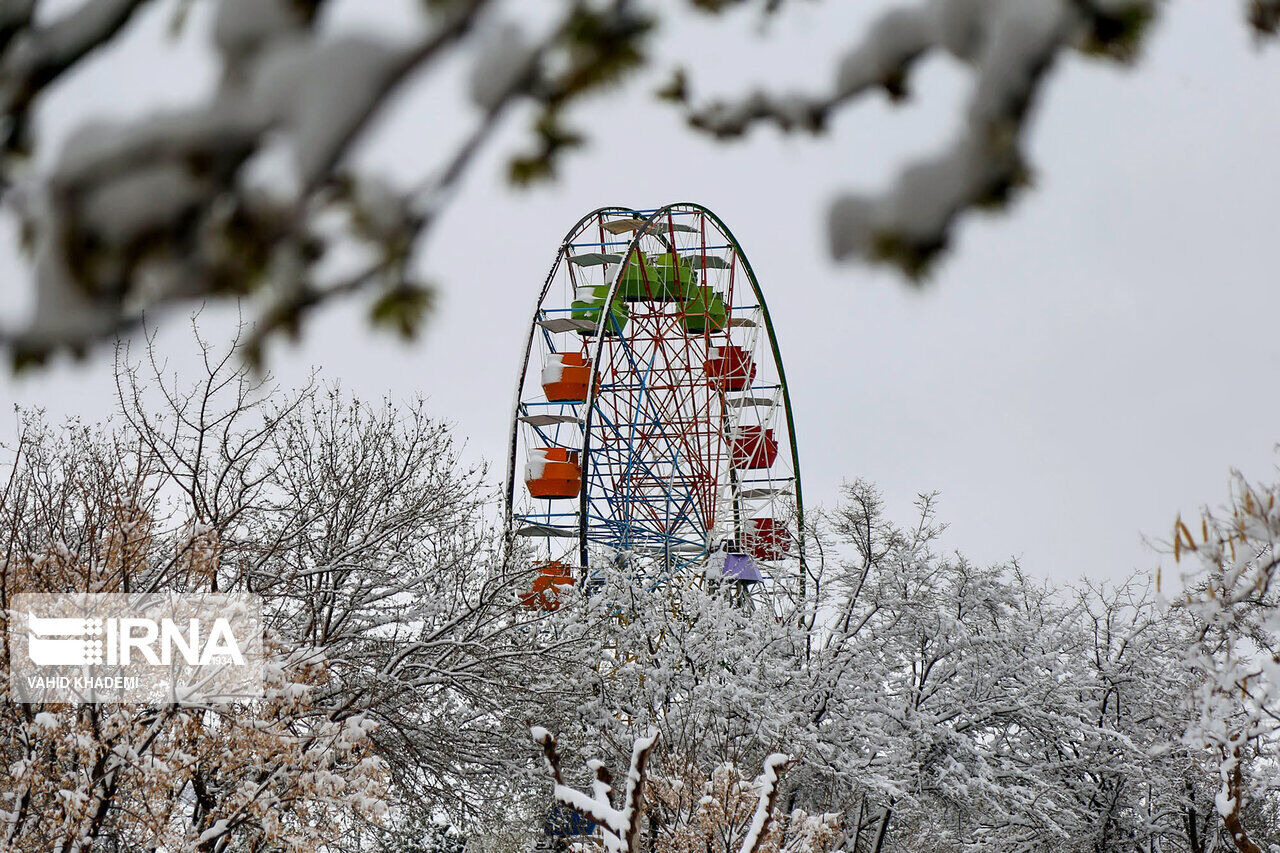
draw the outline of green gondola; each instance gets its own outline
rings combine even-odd
[[[681,321],[686,331],[691,334],[722,331],[726,324],[726,308],[723,295],[710,286],[695,286],[688,289],[686,299],[682,302]]]
[[[671,302],[679,300],[696,281],[691,259],[685,258],[677,259],[670,253],[649,257],[637,251],[620,275],[617,294],[620,299],[630,302],[642,301]]]
[[[608,285],[577,287],[578,298],[571,302],[571,319],[588,321],[593,327],[579,331],[584,335],[595,334],[595,328],[599,323],[609,289]],[[604,325],[604,334],[615,335],[625,330],[629,315],[629,310],[625,302],[616,298],[609,310],[609,317]]]

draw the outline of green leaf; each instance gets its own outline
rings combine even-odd
[[[435,305],[435,291],[432,287],[406,284],[401,284],[385,292],[371,307],[370,320],[375,327],[387,328],[394,331],[404,340],[412,340],[418,333],[427,315]]]

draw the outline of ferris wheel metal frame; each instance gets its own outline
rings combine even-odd
[[[755,272],[735,236],[714,212],[697,203],[681,202],[656,208],[600,207],[584,216],[566,233],[538,295],[521,360],[511,423],[505,495],[506,531],[544,539],[549,553],[554,540],[577,538],[577,565],[590,568],[592,546],[659,557],[668,575],[705,560],[718,545],[712,533],[730,528],[740,538],[745,493],[766,493],[769,501],[789,499],[786,533],[795,546],[785,560],[797,562],[802,590],[805,554],[803,491],[790,391],[771,315]],[[517,512],[517,470],[523,429],[527,456],[531,440],[556,448],[579,444],[580,476],[575,512]],[[696,333],[685,319],[688,301],[680,301],[675,314],[665,309],[634,315],[619,294],[620,284],[637,263],[649,294],[647,246],[666,249],[677,286],[701,292],[702,306],[720,295],[720,329],[707,319]],[[531,399],[527,391],[534,347],[540,336],[546,352],[561,353],[556,341],[578,341],[590,354],[584,401],[567,403]],[[775,383],[755,383],[756,365],[735,398],[699,375],[690,361],[706,348],[732,347],[731,331],[738,326],[752,330],[751,353],[761,349],[757,335],[763,333]],[[742,413],[766,402],[770,420],[780,411],[785,420],[786,462],[779,477],[746,478],[724,454],[738,451]],[[546,304],[559,276],[573,289],[575,264],[598,264],[607,274],[607,291],[597,296],[598,318],[592,326],[585,309]],[[648,364],[636,359],[638,347],[626,330],[631,317],[644,317],[655,329],[684,323],[684,353],[663,350],[667,333],[654,331]],[[657,483],[667,476],[665,516],[650,507],[655,500],[634,482]],[[709,495],[693,493],[709,484],[682,472],[684,466],[701,465],[703,481],[710,461],[690,457],[716,454]],[[735,305],[734,288],[739,270],[749,286],[751,303]],[[707,283],[710,270],[728,270],[728,286],[722,293]],[[723,241],[708,246],[708,225]],[[681,239],[693,232],[698,243],[681,247]],[[689,268],[694,270],[691,282],[679,283]],[[666,409],[653,401],[667,393]],[[597,239],[582,239],[594,225]],[[721,506],[733,519],[716,518]],[[723,336],[724,344],[712,344],[712,336]],[[727,471],[727,482],[720,483],[719,471]]]

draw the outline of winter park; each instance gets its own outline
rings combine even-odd
[[[1280,172],[1280,3],[1275,0],[269,0],[0,0],[0,853],[1034,853],[1280,853],[1280,405],[1276,227]]]

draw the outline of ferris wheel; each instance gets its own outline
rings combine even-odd
[[[792,411],[780,352],[759,282],[735,238],[715,214],[698,204],[680,203],[655,209],[601,208],[583,217],[565,236],[537,299],[521,365],[512,420],[506,487],[506,517],[509,536],[526,538],[539,557],[540,574],[524,602],[533,607],[554,608],[556,586],[589,579],[593,568],[609,562],[628,565],[659,582],[680,575],[709,578],[755,589],[802,576],[804,557],[803,501]]]

